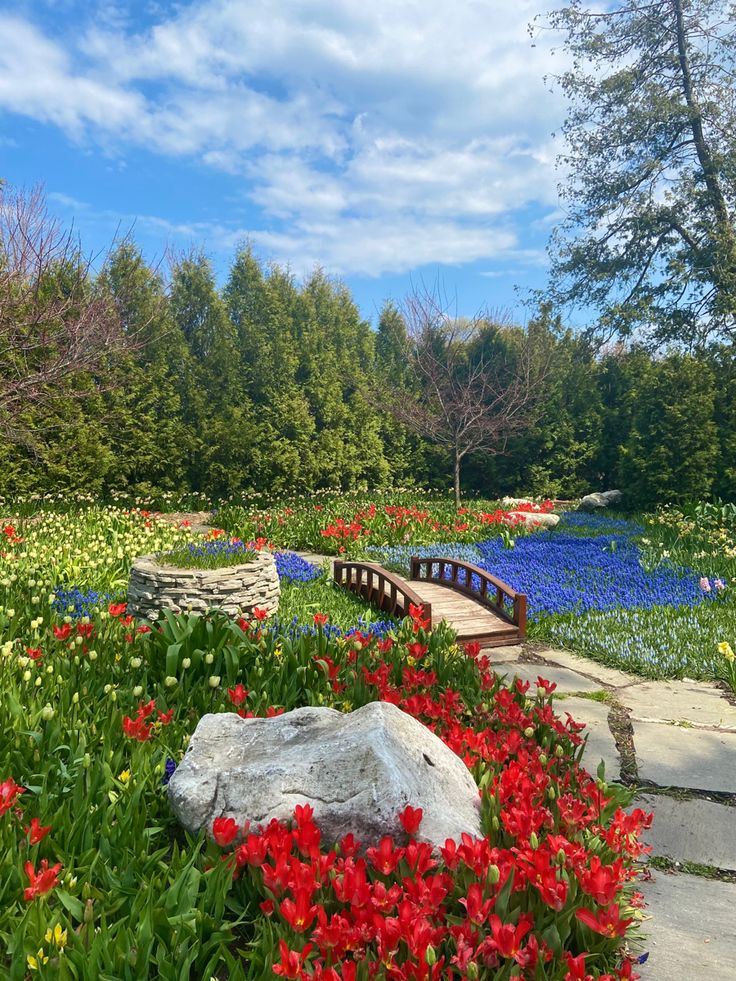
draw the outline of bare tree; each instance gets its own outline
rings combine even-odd
[[[435,291],[414,291],[404,303],[403,313],[407,330],[407,363],[415,384],[410,387],[391,386],[386,392],[389,410],[403,425],[449,451],[453,460],[454,492],[456,506],[461,502],[461,467],[464,457],[475,452],[498,454],[505,452],[509,439],[525,431],[533,423],[541,401],[547,357],[535,344],[530,332],[511,327],[507,318],[482,315],[469,319],[453,317]]]
[[[84,373],[100,388],[110,356],[131,346],[122,328],[116,302],[100,280],[94,281],[90,273],[91,260],[82,255],[75,235],[49,214],[43,191],[37,187],[30,191],[13,189],[0,182],[0,432],[5,438],[28,444],[33,442],[31,417],[54,408],[64,400],[89,394],[89,389],[75,384]]]

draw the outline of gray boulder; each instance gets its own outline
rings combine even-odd
[[[592,511],[620,503],[623,497],[621,490],[611,490],[604,492],[597,492],[584,496],[581,500],[579,506],[579,510]]]
[[[409,804],[425,813],[416,839],[442,846],[448,838],[459,840],[463,831],[475,837],[481,836],[478,788],[463,761],[424,725],[389,702],[372,702],[347,715],[325,707],[304,707],[270,719],[244,719],[235,714],[208,714],[199,721],[184,758],[168,784],[169,801],[179,821],[193,833],[204,827],[211,831],[213,819],[222,816],[259,826],[275,819],[291,820],[296,804],[311,804],[325,841],[332,844],[351,831],[365,845],[377,843],[384,834],[406,839],[397,815]]]

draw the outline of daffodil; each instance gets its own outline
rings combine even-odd
[[[736,655],[733,650],[730,644],[726,642],[722,642],[718,644],[718,649],[719,653],[723,655],[729,662],[733,662],[736,658]]]

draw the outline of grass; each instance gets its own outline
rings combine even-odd
[[[279,622],[286,624],[295,620],[301,624],[311,624],[316,613],[324,613],[329,615],[329,623],[344,631],[361,623],[367,624],[386,621],[386,614],[378,608],[367,603],[355,595],[338,586],[325,574],[320,578],[307,583],[295,583],[282,581],[278,615]]]
[[[160,554],[157,558],[161,564],[178,568],[191,569],[215,569],[235,566],[254,561],[257,553],[253,548],[238,540],[213,540],[200,543],[191,543],[174,550]]]

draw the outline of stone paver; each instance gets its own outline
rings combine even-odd
[[[601,690],[601,685],[566,668],[543,664],[519,662],[513,666],[513,675],[531,683],[532,687],[536,686],[537,679],[540,675],[544,679],[557,684],[556,694],[569,694],[577,692],[592,692]],[[510,681],[512,671],[508,673]]]
[[[514,662],[518,662],[523,653],[524,649],[519,645],[511,645],[502,647],[488,648],[483,649],[481,653],[487,656],[495,667],[497,663],[505,665]]]
[[[653,825],[643,836],[643,840],[652,847],[652,855],[710,866],[726,870],[736,870],[736,808],[700,798],[694,799],[677,799],[661,794],[642,794],[637,796],[633,805],[655,813]]]
[[[649,721],[687,721],[695,725],[712,726],[736,731],[736,707],[729,703],[720,689],[706,682],[688,681],[652,681],[626,688],[619,693],[620,701],[630,709],[632,720]]]
[[[736,977],[736,885],[683,874],[669,875],[652,869],[652,880],[638,884],[648,903],[651,917],[643,924],[644,950],[649,950],[649,959],[637,969],[644,981],[728,981]]]
[[[736,733],[682,727],[665,723],[634,722],[634,742],[640,780],[650,781],[663,787],[681,787],[704,791],[721,791],[736,794]]]
[[[623,672],[564,650],[552,649],[545,650],[538,652],[546,661],[582,674],[601,683],[601,686],[614,687],[620,687],[638,683],[642,681],[641,677]]]
[[[600,760],[604,761],[606,780],[620,780],[620,758],[615,741],[608,725],[609,706],[605,703],[599,702],[589,699],[570,697],[556,703],[556,713],[564,718],[564,713],[569,713],[576,722],[585,723],[587,728],[580,734],[588,737],[583,756],[583,765],[595,776]]]

